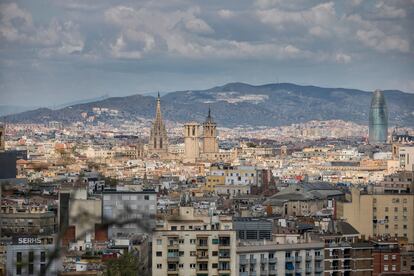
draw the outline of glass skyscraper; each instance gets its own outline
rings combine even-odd
[[[369,116],[369,143],[372,144],[384,143],[387,142],[388,130],[388,111],[384,95],[382,91],[376,90],[373,94],[371,104]]]

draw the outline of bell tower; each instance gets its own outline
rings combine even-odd
[[[218,152],[217,130],[217,125],[214,121],[211,115],[211,110],[209,107],[208,114],[206,120],[203,124],[203,145],[202,149],[203,153],[214,153]]]
[[[196,122],[189,122],[184,125],[184,141],[185,147],[184,158],[184,162],[189,163],[194,163],[200,156],[200,125]]]

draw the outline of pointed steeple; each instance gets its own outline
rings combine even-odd
[[[211,115],[211,109],[210,104],[208,110],[208,115],[206,119],[205,123],[214,123],[213,119]]]
[[[162,120],[161,108],[160,97],[160,93],[158,92],[157,100],[156,105],[156,114],[155,123],[160,123]]]

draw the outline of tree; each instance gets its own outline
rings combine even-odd
[[[118,258],[107,261],[107,266],[106,270],[104,274],[106,276],[127,276],[148,275],[147,270],[142,264],[139,257],[134,254],[130,252],[126,252],[128,253],[123,254]]]

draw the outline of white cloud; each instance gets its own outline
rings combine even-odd
[[[225,19],[230,19],[234,17],[235,16],[235,12],[232,11],[227,9],[222,9],[218,11],[218,15],[222,18]]]
[[[13,43],[19,43],[24,46],[43,46],[39,53],[44,56],[50,56],[54,54],[69,54],[82,51],[84,44],[82,37],[78,30],[78,26],[71,21],[67,21],[62,24],[55,19],[52,19],[47,26],[36,26],[33,21],[32,17],[30,13],[20,8],[14,3],[2,4],[0,8],[0,36],[4,38],[7,41]]]
[[[187,30],[191,32],[203,34],[204,33],[212,33],[214,32],[212,28],[204,21],[201,19],[193,17],[186,20],[185,21],[185,26]]]
[[[351,56],[343,53],[338,53],[335,55],[335,59],[338,63],[342,63],[345,64],[351,62]]]
[[[406,11],[403,9],[388,5],[383,1],[381,1],[376,4],[376,9],[375,16],[380,18],[389,19],[395,19],[402,18],[406,17]]]
[[[377,50],[381,52],[386,52],[392,50],[396,50],[407,54],[410,50],[409,42],[407,40],[403,39],[398,36],[394,35],[387,35],[383,32],[378,29],[374,29],[372,30],[358,30],[356,34],[358,39],[365,45],[369,47]]]
[[[307,27],[311,29],[314,28],[313,34],[317,32],[317,27],[320,30],[331,25],[336,19],[336,15],[333,1],[321,4],[317,5],[308,10],[298,11],[287,11],[276,8],[272,9],[268,9],[260,10],[256,13],[260,21],[276,28],[280,28],[288,24],[296,24]]]

